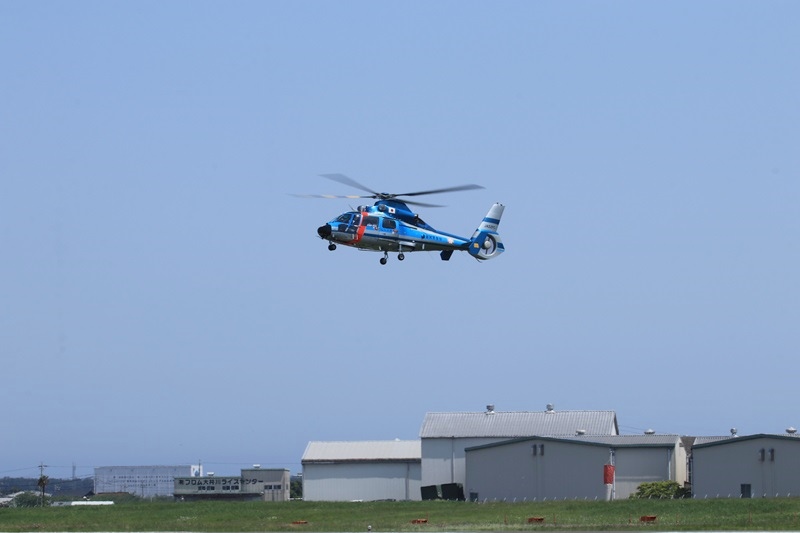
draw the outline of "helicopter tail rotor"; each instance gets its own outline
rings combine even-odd
[[[504,245],[497,231],[505,206],[496,202],[489,211],[473,234],[470,241],[469,254],[479,260],[487,260],[499,256],[504,250]]]

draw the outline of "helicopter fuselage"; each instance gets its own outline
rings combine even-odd
[[[389,252],[436,251],[468,250],[471,240],[467,238],[435,230],[412,212],[404,202],[393,200],[379,200],[373,205],[360,207],[355,211],[346,212],[317,229],[319,237],[330,242],[365,250]]]
[[[499,256],[506,249],[497,231],[505,206],[499,203],[493,204],[470,238],[466,238],[436,230],[420,219],[418,215],[410,210],[408,205],[443,207],[413,200],[399,201],[398,197],[411,197],[484,188],[474,184],[403,193],[380,193],[342,174],[322,174],[326,178],[365,191],[369,195],[301,195],[301,197],[320,198],[371,198],[379,200],[370,206],[363,206],[343,214],[319,227],[317,231],[320,238],[328,241],[328,249],[332,251],[340,244],[362,250],[384,252],[380,263],[386,265],[389,252],[398,252],[397,258],[402,261],[406,252],[421,251],[439,251],[442,260],[448,261],[455,251],[467,251],[475,260],[484,261]]]

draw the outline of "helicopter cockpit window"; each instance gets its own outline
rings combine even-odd
[[[395,220],[387,218],[384,218],[382,222],[382,227],[385,229],[396,229],[397,225]]]
[[[335,220],[338,222],[347,224],[348,223],[349,223],[352,216],[350,213],[346,213],[341,215]]]

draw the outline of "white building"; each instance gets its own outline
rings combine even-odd
[[[309,501],[332,501],[421,500],[420,484],[421,446],[418,440],[410,441],[392,440],[394,441],[309,442],[302,458],[303,478],[303,499]]]
[[[465,449],[517,438],[540,436],[573,436],[578,432],[591,436],[619,435],[615,411],[557,411],[550,404],[545,411],[504,412],[496,411],[490,404],[484,412],[427,413],[420,430],[422,463],[422,486],[461,483],[467,493],[465,462]]]
[[[174,488],[174,477],[193,477],[202,475],[202,467],[198,465],[182,465],[180,466],[108,466],[95,468],[94,485],[95,494],[125,492],[145,498],[160,496],[172,496]]]
[[[671,480],[683,485],[686,480],[687,470],[686,451],[679,436],[650,434],[625,436],[589,436],[584,434],[568,437],[540,437],[513,439],[466,449],[466,483],[464,487],[469,499],[482,500],[530,501],[548,499],[585,499],[596,500],[625,499],[635,492],[640,484],[646,482]],[[609,474],[612,466],[614,475]]]
[[[746,436],[716,437],[698,437],[692,448],[692,490],[694,498],[734,497],[739,498],[793,496],[800,495],[800,438],[792,432],[784,435],[760,434]]]

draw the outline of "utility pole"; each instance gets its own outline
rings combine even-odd
[[[44,507],[45,498],[45,494],[46,486],[49,480],[48,476],[44,475],[44,469],[49,465],[45,465],[43,462],[39,464],[40,470],[40,477],[37,484],[41,491],[41,506]]]

